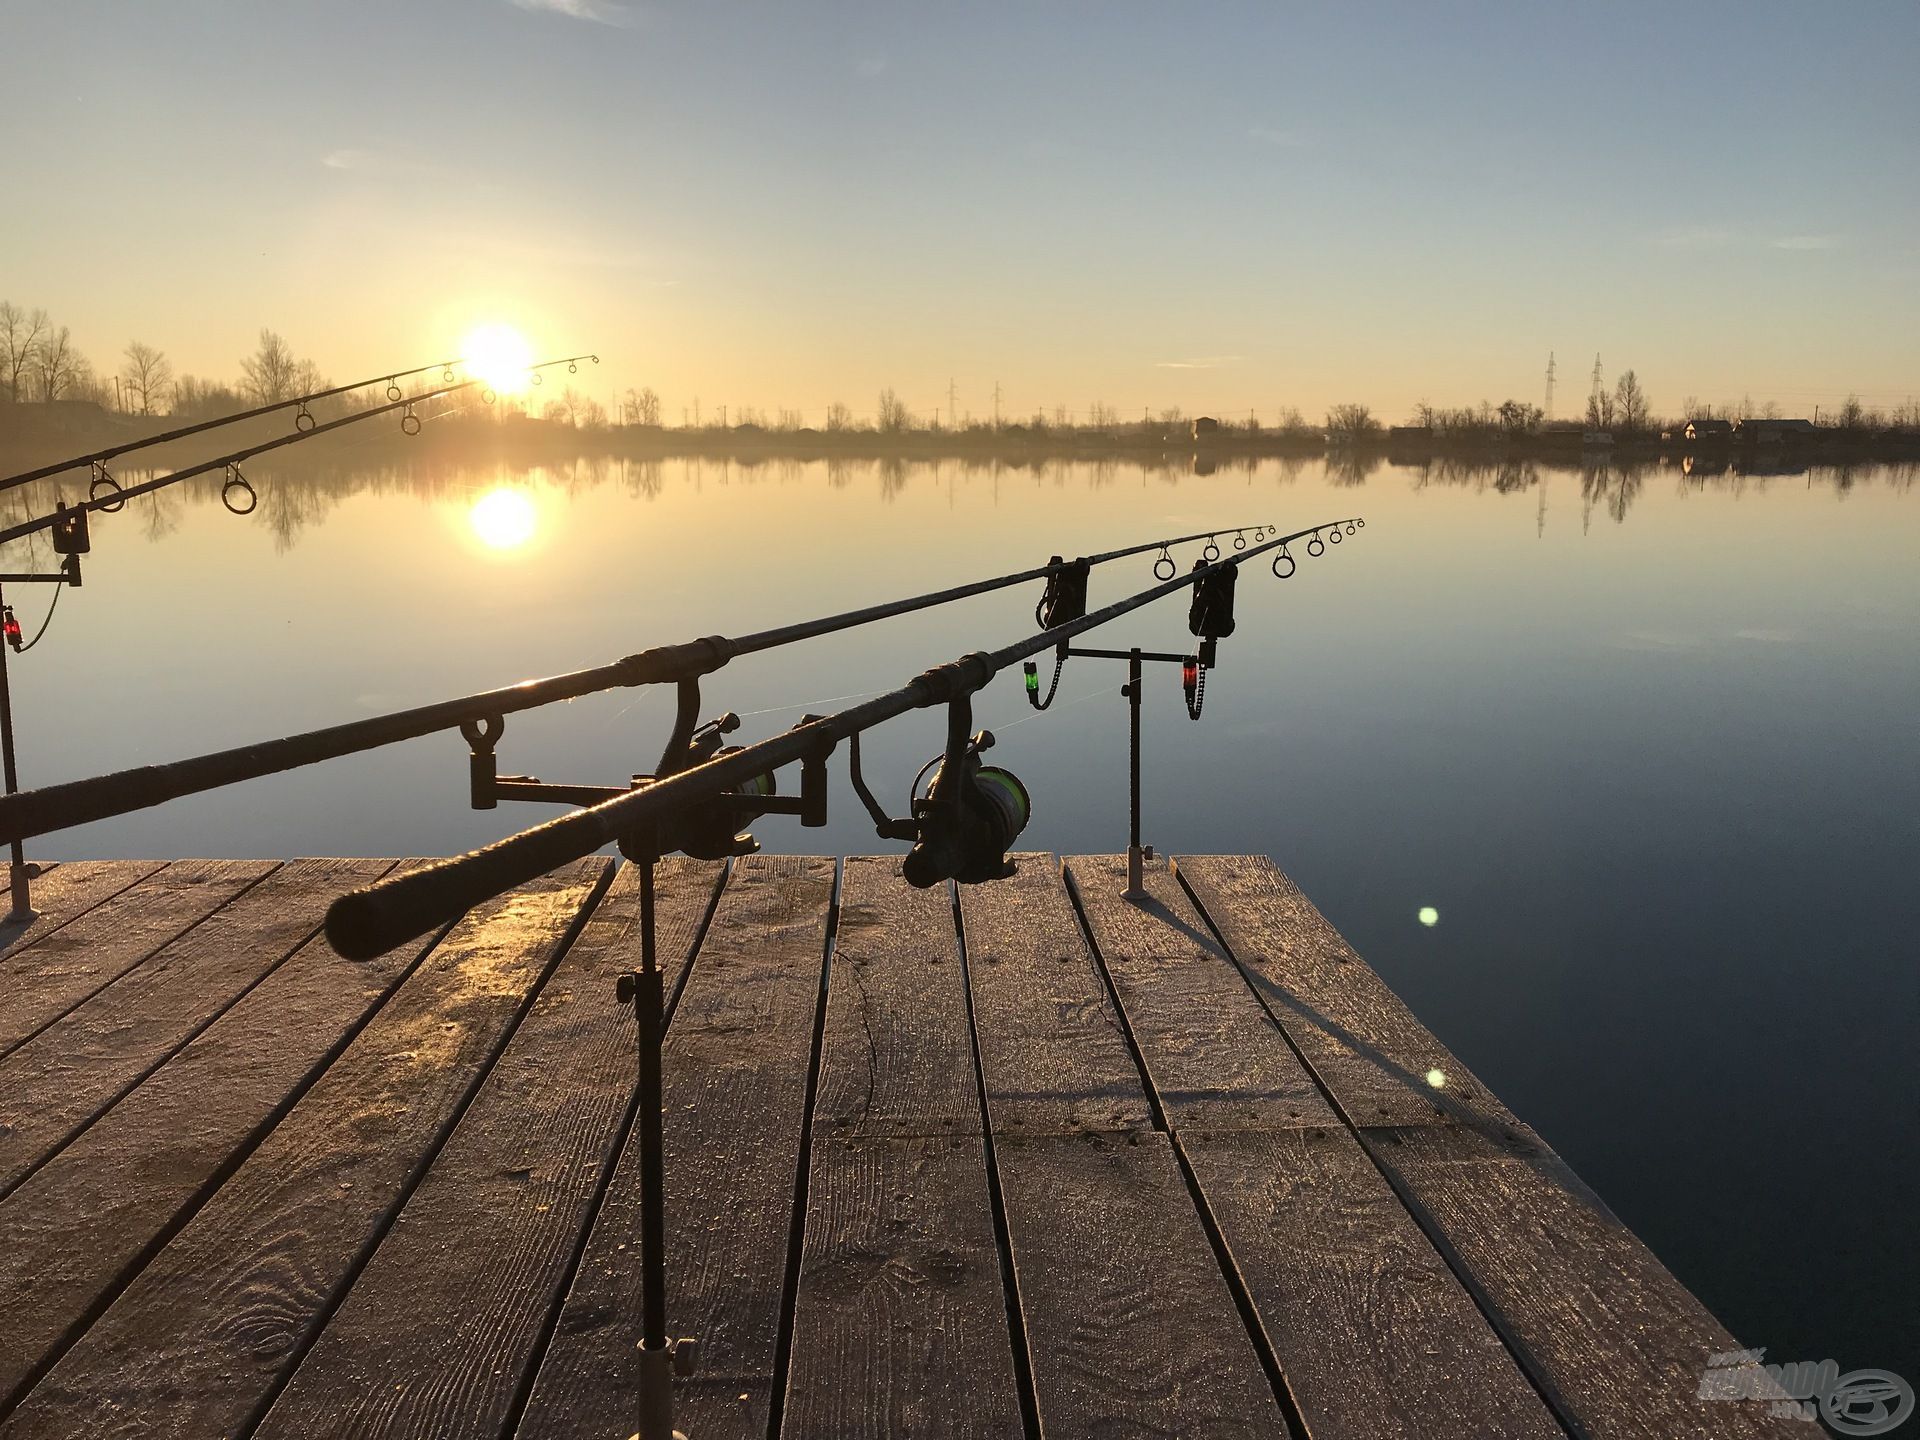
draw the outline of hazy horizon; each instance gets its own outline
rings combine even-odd
[[[482,4],[119,7],[87,1],[13,4],[0,23],[32,141],[9,157],[14,225],[0,242],[0,297],[47,310],[103,372],[135,338],[166,349],[176,373],[230,378],[268,325],[335,379],[451,353],[477,324],[517,325],[542,353],[599,350],[592,393],[653,386],[670,421],[690,406],[864,410],[889,386],[918,414],[946,409],[951,380],[962,414],[1019,416],[1101,402],[1134,419],[1145,406],[1236,416],[1360,400],[1392,420],[1419,402],[1542,401],[1548,351],[1558,354],[1557,415],[1578,412],[1596,351],[1611,381],[1633,367],[1660,411],[1747,398],[1802,414],[1849,394],[1887,406],[1919,393],[1913,172],[1886,158],[1920,116],[1903,70],[1920,32],[1912,7],[1694,7],[1686,30],[1652,6],[1622,12],[1212,9],[1209,20],[1132,5],[1062,6],[1039,12],[841,6],[678,11],[611,0],[489,0]]]

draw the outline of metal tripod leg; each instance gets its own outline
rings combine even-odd
[[[1130,835],[1127,859],[1127,881],[1121,896],[1133,902],[1148,898],[1144,885],[1143,860],[1152,858],[1151,848],[1141,845],[1141,742],[1142,650],[1135,646],[1129,653],[1129,680],[1122,693],[1129,699],[1130,713]]]
[[[616,994],[621,1003],[632,1003],[637,1021],[639,1083],[638,1114],[642,1209],[641,1237],[643,1322],[639,1353],[639,1440],[687,1440],[673,1425],[673,1378],[692,1371],[697,1348],[693,1339],[670,1341],[666,1333],[662,1048],[664,1025],[664,986],[656,955],[655,898],[655,862],[649,857],[640,864],[641,970],[620,977]]]
[[[3,773],[5,794],[17,794],[18,784],[5,642],[0,642],[0,769]],[[29,880],[37,872],[25,860],[23,843],[17,840],[11,842],[9,870],[10,912],[7,918],[16,923],[33,917]]]

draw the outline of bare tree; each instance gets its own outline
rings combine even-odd
[[[853,429],[853,418],[850,408],[842,402],[835,401],[828,406],[825,421],[825,430],[836,433]]]
[[[77,376],[78,358],[73,350],[69,328],[61,325],[56,331],[50,328],[40,337],[34,352],[34,364],[40,383],[42,398],[49,402],[58,401]]]
[[[1501,429],[1512,435],[1526,434],[1536,431],[1545,416],[1542,407],[1510,399],[1501,404],[1496,411]]]
[[[28,311],[12,302],[0,302],[0,380],[4,380],[9,398],[18,403],[23,397],[23,378],[30,373],[40,338],[49,326],[48,316],[42,308]]]
[[[578,428],[581,422],[585,397],[572,386],[565,388],[558,399],[549,403],[544,412],[544,417],[550,421],[563,422],[573,428]]]
[[[1589,394],[1586,412],[1586,424],[1590,430],[1612,430],[1616,409],[1615,398],[1612,392],[1596,389]]]
[[[241,361],[247,394],[258,404],[271,404],[287,400],[300,393],[296,387],[299,365],[284,339],[270,330],[264,329],[260,332],[259,348],[255,354]]]
[[[137,400],[140,414],[147,415],[155,414],[155,406],[165,409],[173,383],[173,376],[170,362],[161,350],[136,340],[129,343],[125,351],[126,367],[121,374],[130,402]]]
[[[877,427],[883,434],[898,435],[912,427],[912,417],[904,401],[890,387],[882,390],[878,398],[877,415]]]
[[[621,408],[623,424],[656,427],[660,424],[661,404],[659,395],[649,386],[637,392],[628,388]]]
[[[1619,427],[1627,434],[1638,434],[1648,426],[1649,402],[1634,370],[1630,369],[1620,375],[1615,394]]]
[[[1373,417],[1369,407],[1363,404],[1351,403],[1333,406],[1327,413],[1326,428],[1331,435],[1350,440],[1362,438],[1377,432],[1381,428],[1379,422]]]

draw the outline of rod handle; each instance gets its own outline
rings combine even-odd
[[[337,953],[350,960],[367,961],[455,919],[477,905],[594,851],[601,842],[593,833],[556,827],[557,821],[474,851],[348,892],[334,900],[326,913],[326,936]]]

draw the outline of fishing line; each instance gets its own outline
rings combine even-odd
[[[57,609],[61,596],[68,587],[64,585],[56,585],[54,589],[54,597],[33,639],[25,642],[18,647],[16,653],[23,654],[37,645],[46,632]]]

